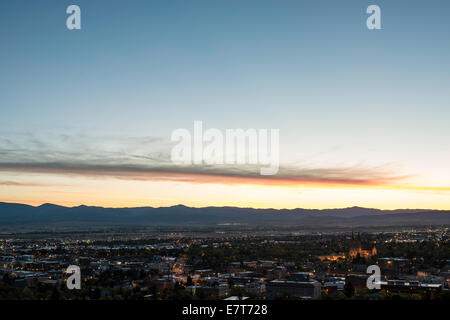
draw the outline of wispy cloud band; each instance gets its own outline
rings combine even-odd
[[[388,164],[376,167],[371,167],[362,165],[327,167],[314,167],[302,165],[282,165],[277,175],[271,176],[260,176],[260,166],[242,165],[237,166],[227,165],[203,165],[181,166],[173,164],[170,160],[170,151],[171,143],[167,139],[150,137],[128,138],[119,137],[114,138],[58,135],[45,139],[30,136],[23,136],[19,139],[7,138],[0,139],[0,171],[7,172],[43,174],[72,175],[99,178],[110,178],[145,181],[170,181],[191,183],[250,184],[283,186],[300,185],[350,185],[367,186],[393,184],[409,177],[397,174],[395,168]]]

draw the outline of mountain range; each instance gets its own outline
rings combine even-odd
[[[222,225],[235,224],[255,226],[261,225],[320,226],[326,227],[391,226],[413,226],[450,225],[450,211],[436,210],[411,209],[385,210],[357,207],[334,209],[262,209],[231,207],[209,207],[197,208],[180,205],[168,207],[157,207],[111,208],[88,206],[65,207],[52,204],[45,204],[38,206],[33,206],[22,204],[0,202],[0,226],[21,226],[73,224],[104,225],[180,226],[195,225]]]

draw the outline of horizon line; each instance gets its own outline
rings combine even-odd
[[[30,206],[30,207],[37,208],[47,205],[57,206],[59,207],[68,208],[89,207],[93,208],[114,209],[125,209],[148,208],[157,209],[178,207],[180,206],[188,208],[196,209],[219,208],[236,208],[241,209],[264,210],[272,210],[281,211],[286,210],[290,211],[297,210],[315,210],[319,211],[332,210],[341,210],[358,208],[363,209],[371,210],[388,211],[409,210],[414,211],[414,210],[421,211],[450,211],[450,209],[440,209],[418,208],[406,208],[386,209],[376,208],[357,206],[357,205],[345,207],[323,208],[324,209],[313,208],[297,207],[289,209],[290,208],[281,208],[277,209],[272,207],[258,208],[253,207],[233,206],[216,206],[212,205],[208,206],[190,206],[179,203],[179,204],[168,206],[135,206],[131,207],[127,206],[118,207],[114,207],[91,205],[82,204],[71,206],[55,204],[55,203],[44,202],[38,205],[33,205],[25,203],[4,201],[0,201],[0,204],[10,204]]]

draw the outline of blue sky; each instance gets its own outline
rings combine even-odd
[[[52,135],[83,135],[96,137],[169,137],[173,130],[180,127],[191,128],[194,120],[203,120],[206,126],[221,128],[280,128],[283,158],[285,162],[315,163],[329,166],[363,164],[382,166],[393,163],[407,172],[422,175],[422,180],[438,181],[450,158],[447,146],[449,138],[450,58],[449,21],[450,1],[363,1],[359,0],[325,1],[226,0],[96,1],[39,1],[5,0],[0,2],[0,88],[0,135],[13,144],[27,146],[23,137],[44,139],[46,144],[61,145]],[[66,30],[66,7],[71,4],[80,5],[82,12],[82,31]],[[366,28],[366,8],[371,4],[380,5],[382,15],[382,30],[370,31]],[[84,146],[74,143],[71,147],[73,153],[84,152]],[[108,147],[109,140],[105,138],[104,147]]]
[[[326,126],[334,124],[320,114],[328,112],[353,125],[371,115],[383,118],[386,111],[397,120],[417,114],[412,120],[423,120],[424,109],[445,113],[449,76],[448,1],[213,1],[75,1],[82,9],[83,30],[69,32],[65,27],[65,8],[74,1],[1,1],[1,37],[3,44],[0,57],[3,72],[0,77],[2,88],[9,88],[2,95],[2,126],[13,126],[18,129],[57,123],[62,126],[133,130],[146,135],[148,127],[165,134],[167,125],[180,126],[194,119],[208,119],[213,126],[231,125],[254,126],[290,126],[295,119],[316,119]],[[365,7],[376,2],[382,9],[382,31],[370,31],[365,28]],[[434,117],[435,121],[442,123],[444,117]]]

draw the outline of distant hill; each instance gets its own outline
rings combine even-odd
[[[73,225],[86,224],[100,226],[105,225],[166,225],[171,226],[237,224],[254,226],[263,225],[290,225],[336,227],[353,227],[364,226],[373,227],[380,226],[435,225],[450,225],[450,211],[424,210],[416,209],[384,210],[355,207],[339,209],[326,209],[322,210],[308,209],[262,209],[227,207],[215,207],[195,208],[187,207],[182,205],[158,208],[149,207],[127,208],[109,208],[84,206],[72,207],[65,207],[52,204],[46,204],[36,207],[23,204],[0,202],[0,226],[18,226],[31,227],[35,225],[53,225],[68,224]]]
[[[450,225],[450,211],[427,210],[417,209],[384,210],[356,207],[337,209],[326,209],[322,210],[312,209],[261,209],[230,207],[214,207],[194,208],[181,205],[157,208],[149,207],[125,208],[108,208],[87,206],[67,207],[50,204],[45,204],[36,207],[23,204],[7,203],[0,202],[0,226],[22,226],[67,224],[112,225],[169,225],[173,226],[198,225],[236,224],[251,225],[290,225],[336,227],[378,226],[439,225]]]

